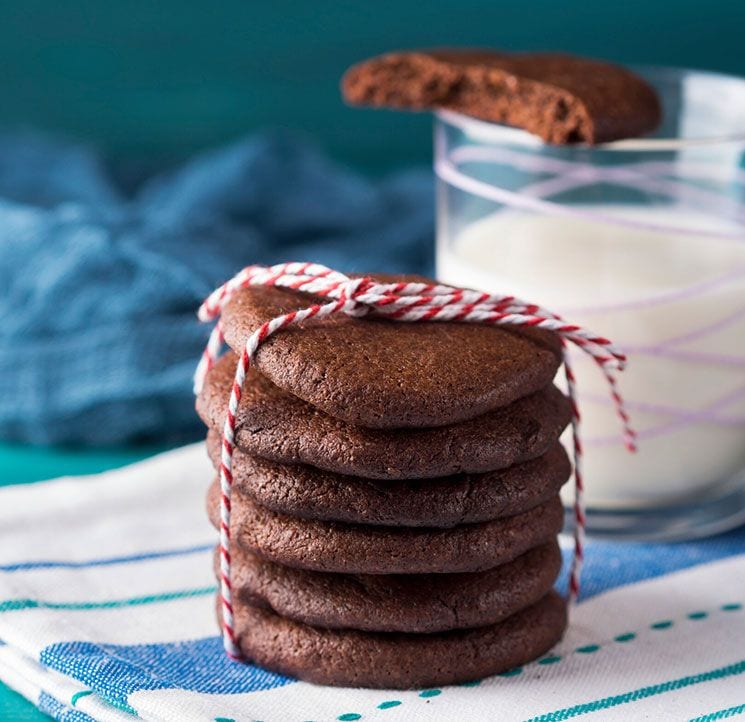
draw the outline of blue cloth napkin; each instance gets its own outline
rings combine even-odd
[[[204,432],[193,411],[191,376],[209,330],[196,323],[195,309],[206,294],[247,264],[309,259],[347,271],[431,272],[434,223],[432,177],[426,170],[404,172],[374,183],[336,165],[308,144],[289,136],[265,133],[198,156],[179,167],[137,181],[135,194],[127,195],[117,183],[105,159],[88,148],[33,135],[0,136],[0,438],[41,444],[72,442],[107,444],[154,438],[169,440],[196,438]]]

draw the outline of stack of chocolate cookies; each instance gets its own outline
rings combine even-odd
[[[403,323],[338,315],[282,330],[262,346],[245,383],[236,422],[232,511],[232,575],[237,642],[246,658],[264,667],[320,684],[404,688],[465,682],[510,669],[543,654],[560,639],[566,624],[565,603],[552,588],[562,561],[556,538],[564,518],[558,490],[570,475],[570,462],[557,439],[570,420],[569,402],[552,382],[561,361],[561,343],[549,333],[454,323]],[[221,313],[227,344],[240,353],[250,333],[271,317],[310,305],[311,297],[277,288],[252,287],[239,291]],[[206,445],[217,469],[221,434],[237,361],[230,351],[210,370],[196,407],[210,429]],[[219,519],[219,482],[215,481],[208,495],[209,514],[216,527]]]

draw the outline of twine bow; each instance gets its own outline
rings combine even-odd
[[[621,426],[625,445],[631,451],[635,451],[635,436],[614,376],[626,366],[626,356],[607,339],[562,319],[537,305],[522,301],[512,296],[497,295],[442,285],[417,282],[380,283],[371,278],[353,278],[318,264],[293,262],[267,267],[250,265],[213,292],[200,307],[198,315],[202,322],[217,320],[195,374],[194,393],[200,392],[207,374],[221,353],[224,341],[221,311],[237,291],[248,286],[279,287],[329,300],[278,316],[264,323],[249,336],[239,357],[222,432],[220,474],[220,591],[224,647],[230,658],[239,659],[241,655],[235,636],[231,586],[230,529],[233,454],[236,417],[247,372],[261,344],[277,331],[315,317],[323,318],[340,312],[355,317],[371,315],[401,322],[452,322],[531,327],[552,331],[562,339],[563,364],[572,413],[575,501],[574,551],[569,580],[569,601],[577,599],[584,555],[585,517],[583,497],[582,448],[579,431],[580,415],[576,397],[576,382],[567,350],[571,343],[591,357],[605,375]]]

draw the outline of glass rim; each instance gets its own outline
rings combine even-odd
[[[456,111],[445,109],[438,109],[433,113],[438,121],[457,127],[471,135],[495,143],[512,143],[525,146],[596,151],[632,152],[649,151],[665,151],[710,145],[745,144],[745,123],[741,132],[699,137],[645,137],[631,138],[593,145],[588,144],[556,145],[547,144],[539,137],[521,129],[472,117]],[[666,66],[642,65],[628,65],[627,67],[647,79],[678,79],[688,76],[706,77],[715,80],[730,82],[738,82],[742,85],[743,99],[745,103],[745,77],[713,71]]]

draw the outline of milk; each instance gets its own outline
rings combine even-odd
[[[483,218],[455,231],[440,223],[438,243],[438,277],[448,283],[488,291],[512,294],[544,306],[607,337],[629,353],[629,367],[620,377],[621,390],[631,411],[633,424],[640,434],[638,454],[625,452],[603,378],[594,364],[580,352],[575,354],[586,451],[587,506],[630,509],[671,504],[692,498],[745,471],[745,242],[617,225],[577,218],[538,215],[506,210]],[[652,207],[594,206],[592,212],[639,222],[690,229],[712,229],[712,218],[669,206]],[[734,229],[720,221],[716,229],[727,232]]]

